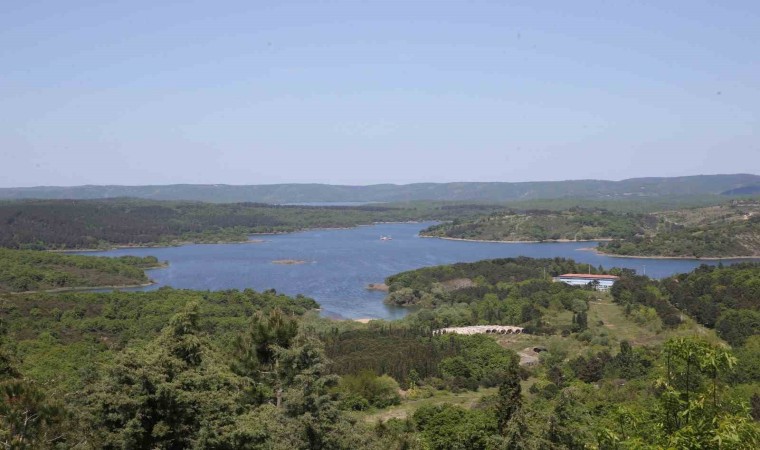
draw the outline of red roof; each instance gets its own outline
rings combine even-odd
[[[619,276],[609,275],[587,274],[564,274],[559,276],[562,278],[575,278],[596,279],[619,279]]]

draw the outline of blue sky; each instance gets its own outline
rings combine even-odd
[[[302,2],[220,1],[26,1],[5,2],[0,17],[0,186],[204,183],[248,184],[294,182],[357,184],[444,181],[515,181],[686,175],[705,173],[760,173],[760,1],[552,2],[464,1]]]

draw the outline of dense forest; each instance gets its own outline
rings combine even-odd
[[[758,264],[706,268],[660,281],[613,269],[622,278],[611,294],[551,282],[548,276],[578,268],[572,260],[516,258],[422,269],[390,277],[391,294],[408,288],[434,300],[399,321],[362,323],[324,319],[313,312],[318,306],[312,299],[251,290],[204,292],[164,288],[150,292],[0,294],[0,443],[11,448],[412,449],[496,449],[635,448],[752,449],[760,445],[760,337],[755,329],[739,339],[715,326],[735,312],[757,311]],[[438,327],[477,324],[525,325],[527,333],[518,335],[432,335]],[[721,307],[717,315],[707,320],[698,306],[710,294]],[[718,330],[718,337],[690,317]],[[677,321],[667,318],[675,310]]]
[[[631,212],[575,207],[563,210],[512,210],[496,212],[473,219],[457,219],[432,226],[421,232],[423,236],[477,240],[509,241],[612,240],[600,243],[597,251],[624,256],[660,256],[664,257],[715,258],[750,256],[760,256],[760,202],[753,200],[736,200],[726,204],[656,212]]]
[[[18,292],[44,290],[59,290],[75,288],[113,286],[128,286],[146,284],[151,282],[143,270],[160,267],[161,263],[154,257],[146,257],[124,256],[116,258],[85,256],[27,250],[13,250],[0,248],[0,292]]]
[[[287,232],[310,228],[351,227],[362,224],[387,221],[435,220],[480,214],[494,210],[496,206],[480,204],[435,204],[427,203],[392,206],[379,205],[314,207],[304,206],[283,206],[247,203],[233,204],[219,204],[184,202],[158,202],[142,200],[116,199],[114,200],[46,201],[0,202],[0,247],[29,249],[73,249],[106,248],[114,246],[135,246],[168,245],[189,242],[233,242],[246,241],[249,234]]]

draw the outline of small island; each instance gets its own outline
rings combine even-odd
[[[286,265],[296,265],[305,264],[309,261],[304,260],[288,259],[280,259],[272,261],[273,264]]]

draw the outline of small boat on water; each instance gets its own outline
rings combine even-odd
[[[382,236],[381,235],[380,240],[385,241],[393,240],[392,239],[392,237],[388,236]]]

